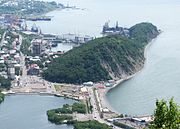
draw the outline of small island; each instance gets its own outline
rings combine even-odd
[[[64,124],[73,123],[75,120],[75,118],[73,118],[73,113],[86,114],[87,110],[86,112],[86,105],[82,103],[75,103],[72,105],[70,105],[66,104],[62,106],[64,107],[55,109],[49,110],[47,112],[49,122],[50,120],[53,123],[58,124],[62,124],[66,123]]]
[[[112,128],[105,124],[101,123],[97,122],[99,121],[91,120],[85,121],[83,120],[79,121],[75,118],[79,115],[88,113],[87,112],[86,105],[80,102],[81,103],[75,103],[72,105],[65,104],[62,108],[60,108],[49,110],[47,112],[48,120],[53,123],[58,124],[72,124],[74,127],[74,129],[86,129],[84,128],[93,129],[112,129]]]

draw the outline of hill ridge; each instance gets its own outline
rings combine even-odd
[[[49,65],[47,70],[45,70],[43,74],[44,78],[48,80],[53,82],[68,83],[73,83],[77,84],[85,82],[90,81],[96,82],[103,81],[110,79],[120,79],[126,76],[134,74],[142,68],[145,60],[144,53],[145,46],[154,38],[156,38],[159,33],[156,26],[150,23],[141,23],[135,25],[129,29],[130,33],[130,37],[126,37],[119,35],[115,35],[99,38],[89,42],[79,47],[73,49],[56,59]]]

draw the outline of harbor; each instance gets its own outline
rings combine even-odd
[[[54,11],[50,12],[45,16],[54,16],[49,19],[28,19],[31,21],[26,21],[27,29],[24,25],[24,32],[27,34],[39,34],[43,35],[40,39],[50,43],[47,44],[48,48],[46,52],[53,58],[55,58],[76,47],[85,43],[85,38],[93,38],[100,37],[103,33],[106,35],[112,35],[112,33],[122,33],[127,35],[128,31],[126,28],[140,21],[149,21],[154,23],[164,31],[147,51],[147,59],[143,70],[127,81],[124,81],[120,84],[116,82],[116,87],[112,88],[106,83],[99,84],[95,84],[91,87],[81,85],[76,88],[72,86],[70,90],[68,84],[60,84],[44,82],[42,78],[33,75],[29,75],[20,81],[19,86],[15,80],[12,90],[8,93],[13,95],[8,96],[4,103],[1,104],[1,111],[0,124],[2,128],[12,129],[24,129],[25,126],[28,129],[34,128],[53,129],[73,129],[73,126],[64,125],[60,126],[49,123],[46,116],[45,112],[52,108],[56,108],[70,102],[70,104],[74,102],[68,99],[57,98],[53,95],[78,100],[83,98],[82,96],[94,98],[90,102],[96,106],[94,106],[95,114],[92,114],[91,118],[112,125],[112,123],[117,122],[128,125],[135,128],[143,128],[148,122],[152,120],[151,116],[155,107],[155,102],[157,98],[163,98],[167,100],[173,95],[176,101],[179,103],[179,79],[180,71],[177,69],[180,63],[179,60],[179,27],[180,27],[179,20],[174,14],[180,13],[178,1],[169,2],[155,1],[150,1],[148,5],[143,1],[112,1],[114,2],[106,1],[87,1],[86,3],[81,0],[73,0],[69,3],[73,5],[78,5],[78,7],[87,8],[84,10],[72,10]],[[4,23],[4,16],[0,16],[0,24],[9,26],[7,18]],[[26,70],[33,69],[37,70],[38,67],[29,65]],[[66,93],[61,89],[55,87],[63,85],[67,91]],[[39,49],[34,53],[38,53],[44,54],[44,49]],[[30,56],[29,60],[42,60],[42,58],[34,58]],[[32,113],[41,111],[43,109],[41,113],[31,117]],[[81,87],[83,91],[88,91],[89,96],[85,93],[81,94]],[[18,114],[23,111],[27,113],[27,109],[31,114]],[[118,114],[123,114],[124,118],[119,118]],[[14,68],[10,68],[13,72],[12,77],[14,77]],[[12,123],[13,124],[7,124],[7,119]],[[35,23],[35,30],[31,29]],[[78,95],[72,91],[77,90]],[[103,111],[103,120],[99,117],[102,115]],[[132,4],[128,6],[128,2],[132,2]],[[16,21],[16,27],[20,21]],[[114,8],[107,9],[110,6]],[[36,94],[35,97],[30,96],[32,95]],[[28,120],[24,120],[24,118],[29,118]],[[33,83],[37,82],[38,86]],[[130,12],[130,8],[134,13]],[[123,25],[123,29],[119,27]],[[46,60],[47,64],[50,60]],[[40,100],[44,100],[42,104]],[[18,123],[21,119],[22,123]],[[93,92],[94,87],[96,92]],[[35,110],[37,106],[39,109]],[[120,8],[119,5],[123,5]],[[107,21],[105,25],[103,23]],[[3,55],[10,54],[10,50],[9,53]],[[12,58],[16,59],[16,56]],[[43,95],[40,98],[39,95]],[[20,104],[19,100],[22,100]]]
[[[25,126],[28,129],[35,127],[39,129],[43,128],[44,129],[69,129],[73,129],[73,126],[61,125],[56,125],[49,122],[48,122],[47,118],[46,113],[47,110],[63,106],[63,104],[72,104],[76,101],[70,99],[66,99],[53,96],[29,94],[15,94],[11,95],[7,95],[5,100],[0,106],[0,112],[1,116],[0,119],[3,121],[0,121],[1,128],[4,129],[24,129]],[[11,124],[8,123],[10,122]],[[7,120],[8,118],[8,122]],[[20,121],[21,119],[21,123]]]
[[[103,123],[105,123],[118,129],[118,127],[113,125],[114,123],[118,123],[122,124],[122,127],[129,127],[133,128],[142,129],[146,127],[153,119],[153,117],[151,116],[130,116],[121,114],[120,116],[117,112],[113,112],[113,109],[109,108],[108,102],[104,99],[104,95],[106,94],[108,87],[105,86],[105,84],[101,84],[97,83],[99,84],[87,85],[89,86],[85,85],[77,86],[79,85],[59,84],[54,84],[51,86],[55,88],[53,92],[42,91],[42,89],[37,87],[32,90],[28,90],[26,89],[30,89],[34,86],[31,85],[22,87],[19,87],[13,88],[8,92],[4,94],[11,95],[31,95],[52,96],[63,97],[68,99],[72,99],[77,101],[81,101],[88,102],[93,105],[93,113],[91,114],[82,115],[78,114],[75,114],[75,118],[79,120],[80,121],[92,120],[94,119],[99,121]]]

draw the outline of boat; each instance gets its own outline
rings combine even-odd
[[[44,17],[35,17],[27,18],[27,20],[32,21],[51,21],[51,17],[47,17],[43,16]]]

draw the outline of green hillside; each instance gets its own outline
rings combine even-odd
[[[68,52],[60,57],[56,59],[49,65],[47,70],[45,70],[43,74],[44,78],[48,80],[53,82],[70,83],[81,83],[89,81],[97,82],[106,80],[111,79],[118,79],[123,77],[134,73],[141,69],[144,63],[144,49],[148,42],[152,39],[156,37],[159,33],[156,27],[150,23],[140,23],[130,28],[130,36],[129,38],[118,35],[104,37],[93,40],[88,43],[74,49]]]

